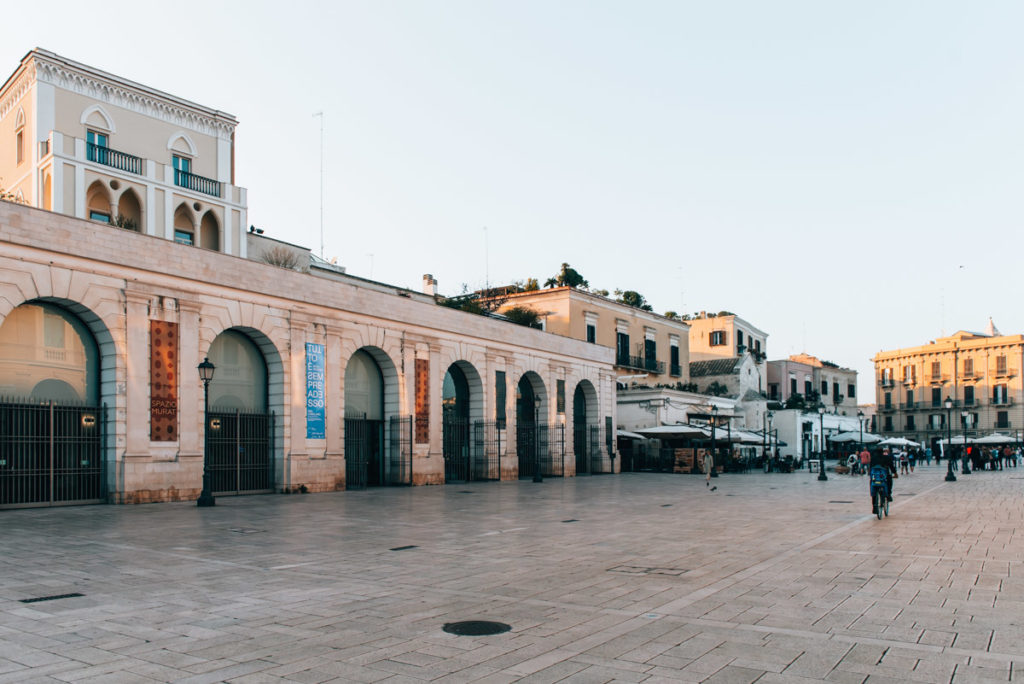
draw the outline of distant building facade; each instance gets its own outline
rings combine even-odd
[[[855,370],[841,367],[831,362],[823,361],[812,355],[802,353],[780,360],[767,362],[768,398],[785,404],[793,396],[799,396],[805,401],[816,404],[819,400],[832,412],[854,415],[857,410],[857,374]]]
[[[1024,386],[1020,377],[1024,362],[1024,335],[1000,335],[993,328],[987,333],[961,331],[916,347],[882,351],[873,358],[876,377],[876,407],[878,427],[882,434],[904,436],[927,444],[947,437],[947,420],[952,434],[983,435],[994,431],[1014,433],[1024,428]],[[951,411],[945,408],[945,399],[952,401]]]

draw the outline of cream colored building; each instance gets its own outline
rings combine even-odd
[[[744,352],[749,352],[762,360],[767,352],[766,341],[768,335],[740,317],[733,314],[721,315],[710,315],[703,312],[689,321],[690,361],[700,361],[741,356]]]
[[[140,233],[239,256],[246,256],[247,199],[245,189],[234,185],[234,135],[237,122],[232,115],[188,101],[37,48],[28,53],[0,89],[0,185],[20,200],[32,206],[74,217],[115,224]]]
[[[963,434],[963,428],[971,436],[988,434],[992,432],[1017,433],[1024,427],[1024,386],[1020,377],[1024,362],[1024,335],[1001,335],[991,329],[990,334],[962,331],[920,346],[879,352],[873,359],[876,373],[876,408],[879,429],[883,434],[903,436],[926,443],[932,443],[947,436],[947,420],[954,436]],[[944,405],[947,397],[955,403],[949,412]]]
[[[844,415],[855,415],[857,410],[857,371],[817,358],[808,353],[794,354],[783,360],[769,361],[767,365],[768,396],[771,400],[785,403],[791,396],[796,395],[818,397],[828,410]]]
[[[571,287],[558,287],[509,295],[498,313],[514,306],[528,307],[539,313],[545,330],[552,333],[615,349],[615,364],[620,375],[636,375],[637,384],[652,386],[658,384],[672,385],[689,383],[689,327],[687,323],[618,303],[606,297]]]

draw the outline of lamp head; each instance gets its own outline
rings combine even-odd
[[[944,402],[944,405],[947,411],[951,409],[953,405],[953,400],[952,402],[951,398],[947,397]]]
[[[820,404],[817,408],[818,413],[822,415],[824,414],[826,410],[824,406],[825,405]]]
[[[207,357],[198,366],[200,377],[204,384],[208,384],[214,376],[215,366]]]

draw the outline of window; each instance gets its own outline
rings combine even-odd
[[[973,359],[964,359],[963,364],[963,375],[966,377],[973,377]]]
[[[616,364],[625,366],[629,364],[629,336],[627,333],[617,332],[617,345]]]
[[[87,160],[105,164],[109,163],[108,154],[109,156],[108,138],[107,134],[92,130],[87,130]]]
[[[893,381],[893,368],[883,368],[881,372],[881,381],[884,387],[886,385],[891,385]]]
[[[996,357],[996,373],[999,375],[1005,375],[1007,371],[1007,363],[1005,355],[1001,355]]]
[[[893,429],[893,423],[892,416],[890,415],[885,417],[884,426],[884,431],[891,432]]]
[[[586,324],[586,341],[589,343],[596,343],[596,326],[592,324]]]
[[[712,331],[710,335],[710,346],[724,346],[726,343],[726,331]]]
[[[1007,411],[998,411],[996,415],[996,423],[995,427],[1000,428],[1006,428],[1010,427]]]
[[[907,390],[906,395],[906,403],[908,408],[912,408],[914,405],[914,390]]]
[[[671,364],[670,373],[674,376],[681,376],[681,372],[679,348],[678,346],[674,345],[670,347],[670,366]]]
[[[884,395],[884,407],[889,410],[892,406],[892,393],[887,391]]]
[[[755,340],[754,344],[754,348],[759,354],[761,351],[761,341],[759,340]]]
[[[495,371],[495,390],[496,394],[495,409],[495,420],[499,429],[504,429],[506,422],[506,376],[505,371]]]
[[[827,396],[828,392],[828,383],[826,380],[822,380],[821,383],[821,387],[820,392],[821,396]]]
[[[655,364],[656,358],[656,341],[652,339],[645,339],[644,346],[644,351],[646,367],[649,370],[655,370],[656,366]]]
[[[839,401],[841,397],[840,390],[840,384],[837,382],[833,382],[833,400]]]
[[[804,391],[805,395],[810,396],[812,392],[812,381],[809,379],[805,379],[804,384]]]
[[[769,383],[769,398],[773,400],[777,400],[779,392],[779,385],[776,383]]]
[[[744,343],[744,336],[742,331],[737,330],[736,334],[737,348],[737,353],[741,354],[745,351],[746,347]]]
[[[191,173],[191,160],[190,158],[177,155],[173,155],[173,168],[177,171],[188,173]]]
[[[942,406],[941,388],[933,387],[931,390],[931,406],[936,407]]]
[[[994,386],[993,387],[993,391],[992,400],[993,404],[1007,404],[1007,384],[999,384]]]
[[[15,147],[16,151],[16,163],[20,165],[24,160],[24,111],[19,108],[15,122],[15,131],[16,143]]]
[[[912,383],[916,381],[916,367],[912,365],[908,365],[903,367],[903,377],[904,381]]]
[[[174,234],[174,242],[185,245],[193,245],[193,234],[182,230],[175,229]]]
[[[850,398],[855,398],[856,396],[856,386],[853,384],[848,384],[848,389],[847,396]]]
[[[797,394],[797,380],[795,376],[790,376],[790,394],[793,395]]]
[[[105,223],[110,223],[110,214],[99,211],[94,210],[90,210],[90,214],[89,218],[92,220],[99,221]]]
[[[932,379],[939,379],[941,375],[941,362],[935,361],[931,363],[931,373]]]
[[[964,386],[964,401],[965,405],[974,405],[974,386]]]
[[[937,430],[944,427],[944,420],[945,416],[942,414],[934,414],[929,416],[929,427],[934,430]]]
[[[62,316],[44,310],[44,317],[43,342],[46,347],[58,349],[65,349],[65,320]]]
[[[915,420],[915,416],[911,414],[906,416],[906,430],[916,430]]]

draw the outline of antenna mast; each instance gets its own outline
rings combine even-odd
[[[324,259],[324,115],[322,111],[313,114],[313,117],[320,117],[320,258]]]

